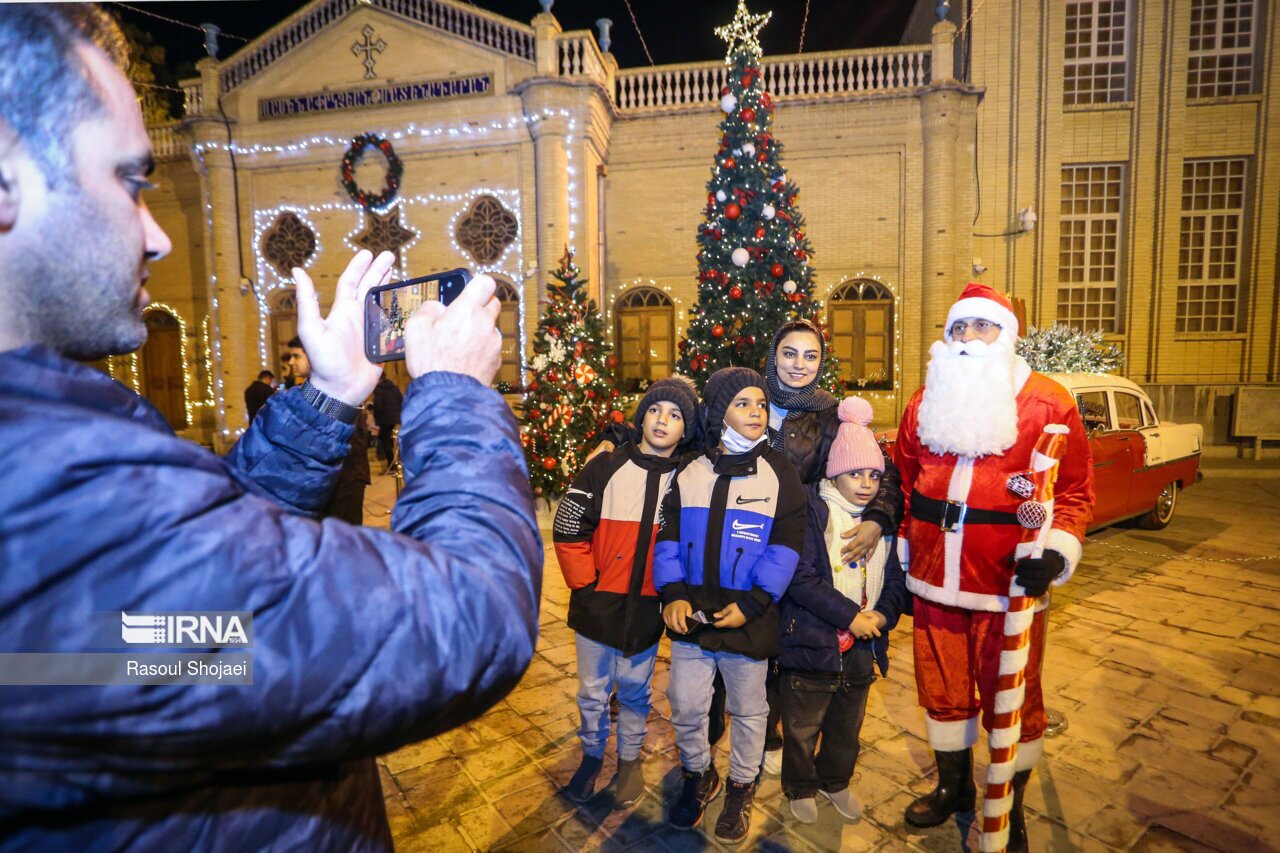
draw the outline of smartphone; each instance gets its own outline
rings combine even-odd
[[[448,271],[374,287],[367,294],[365,305],[365,352],[369,362],[380,363],[404,359],[404,328],[408,320],[424,301],[439,301],[446,306],[459,296],[473,275],[465,267]]]

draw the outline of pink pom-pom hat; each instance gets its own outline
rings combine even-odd
[[[868,427],[873,417],[873,409],[869,402],[859,397],[847,397],[839,403],[837,413],[841,422],[827,458],[826,475],[830,479],[855,470],[872,469],[884,472],[884,456],[872,432]]]

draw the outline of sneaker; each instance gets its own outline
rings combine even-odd
[[[747,783],[739,783],[729,779],[727,783],[727,789],[724,808],[716,825],[715,834],[718,839],[732,844],[742,841],[750,831],[751,811],[756,785],[754,781]]]
[[[565,795],[572,801],[576,803],[585,803],[595,795],[595,784],[602,765],[602,758],[584,755],[579,767],[564,790]]]
[[[801,823],[806,824],[812,824],[816,822],[818,816],[816,799],[812,797],[793,799],[789,800],[789,804],[791,813],[794,818]]]
[[[834,792],[820,791],[831,803],[838,813],[848,820],[853,821],[859,820],[862,814],[863,806],[850,787]]]
[[[771,776],[777,776],[781,775],[783,750],[780,748],[772,750],[765,750],[763,760],[763,772]]]
[[[609,786],[613,796],[615,808],[631,806],[640,800],[644,793],[644,782],[642,772],[642,760],[639,758],[631,760],[619,760],[617,771]]]
[[[697,773],[683,769],[683,786],[678,800],[670,810],[668,817],[669,825],[678,830],[689,830],[698,826],[702,819],[706,806],[720,791],[720,779],[714,765],[710,764],[705,772]]]

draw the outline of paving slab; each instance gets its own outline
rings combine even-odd
[[[1181,496],[1178,516],[1164,532],[1118,526],[1091,534],[1081,566],[1070,583],[1054,592],[1044,678],[1047,705],[1067,715],[1066,732],[1046,741],[1046,756],[1027,791],[1027,810],[1033,850],[1112,851],[1275,850],[1280,832],[1280,478],[1207,480]],[[517,688],[483,716],[438,738],[405,747],[380,759],[389,818],[398,850],[496,850],[793,851],[976,851],[979,829],[972,813],[926,831],[904,826],[901,813],[914,796],[932,787],[935,771],[915,693],[909,617],[892,635],[890,674],[872,686],[854,787],[865,806],[861,820],[847,823],[823,803],[816,824],[803,826],[791,817],[777,779],[765,777],[759,789],[749,842],[730,849],[713,838],[724,796],[716,798],[699,830],[679,833],[665,824],[666,807],[678,786],[678,760],[665,692],[669,674],[669,646],[660,646],[644,769],[646,794],[633,809],[614,810],[606,792],[580,807],[558,793],[579,764],[573,634],[564,621],[568,596],[549,546],[537,656]],[[377,478],[370,499],[389,505],[389,478]],[[611,744],[598,786],[603,791],[617,764]],[[974,755],[980,788],[987,752],[981,745]],[[717,767],[728,768],[727,736],[716,750]]]

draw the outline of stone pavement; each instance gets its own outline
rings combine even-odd
[[[1280,479],[1215,481],[1211,475],[1183,495],[1177,519],[1161,533],[1117,526],[1093,535],[1075,579],[1055,594],[1045,671],[1046,703],[1069,719],[1065,733],[1047,742],[1046,755],[1027,792],[1032,850],[1276,850],[1280,839]],[[565,624],[568,598],[549,541],[537,656],[516,691],[471,724],[380,759],[387,807],[399,851],[635,849],[684,851],[722,849],[711,836],[724,796],[712,803],[701,831],[681,834],[665,827],[663,803],[678,787],[678,762],[665,694],[669,662],[666,640],[660,650],[644,773],[649,790],[637,807],[611,812],[607,794],[577,808],[556,794],[578,763],[573,634]],[[932,786],[933,766],[915,696],[910,648],[910,619],[906,617],[892,638],[890,675],[872,686],[855,786],[867,809],[859,823],[844,823],[828,804],[821,806],[819,823],[806,827],[791,820],[776,777],[763,779],[746,849],[772,851],[977,850],[978,826],[958,820],[930,830],[909,830],[901,821],[904,805]],[[369,521],[392,500],[390,478],[381,477],[368,496]],[[615,764],[611,745],[600,785],[610,779]],[[716,766],[728,767],[725,737]]]

